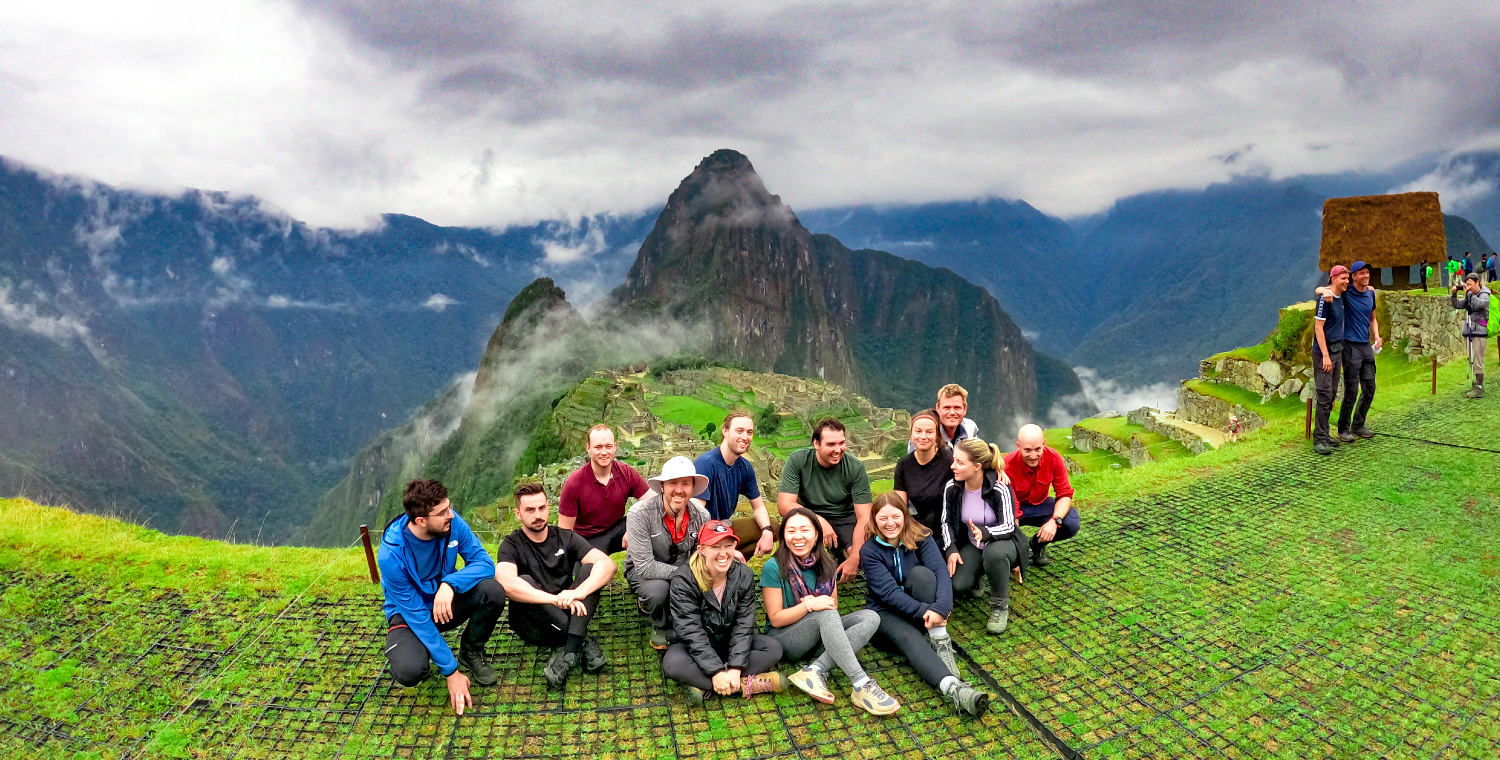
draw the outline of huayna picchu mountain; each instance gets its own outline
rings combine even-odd
[[[946,269],[936,269],[880,251],[851,251],[832,236],[810,233],[778,196],[770,194],[744,154],[720,149],[704,159],[671,195],[621,287],[612,294],[626,311],[663,309],[675,318],[707,329],[708,355],[763,371],[825,379],[853,389],[881,405],[910,409],[931,406],[937,386],[957,381],[973,394],[971,413],[988,431],[1008,429],[1015,418],[1046,414],[1057,397],[1079,393],[1079,382],[1069,367],[1036,351],[990,293]]]
[[[395,513],[395,490],[403,479],[423,475],[443,480],[457,505],[483,505],[505,494],[514,478],[550,461],[523,461],[540,422],[569,388],[596,370],[686,356],[761,372],[824,380],[867,397],[877,406],[913,411],[932,406],[939,386],[956,381],[971,391],[971,411],[987,437],[1003,440],[1014,432],[1015,419],[1044,417],[1057,397],[1080,393],[1079,381],[1069,367],[1034,350],[995,299],[985,290],[950,272],[878,251],[851,251],[831,236],[810,234],[781,200],[768,192],[745,155],[721,149],[702,161],[671,195],[623,283],[591,317],[580,315],[550,279],[539,279],[518,293],[490,341],[474,378],[468,410],[444,442],[433,441],[432,433],[443,426],[419,419],[380,439],[357,458],[349,476],[323,499],[308,535],[314,538]],[[447,417],[449,405],[439,398],[426,407],[434,419]]]

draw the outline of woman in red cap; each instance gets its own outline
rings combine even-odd
[[[728,695],[739,691],[746,698],[758,693],[782,691],[781,675],[773,670],[781,658],[782,648],[776,640],[755,631],[756,603],[754,571],[735,558],[738,539],[728,523],[716,520],[705,523],[698,532],[697,547],[686,566],[678,568],[669,581],[669,610],[673,628],[670,644],[662,659],[662,671],[667,677],[684,684],[688,704],[700,705],[707,694]]]

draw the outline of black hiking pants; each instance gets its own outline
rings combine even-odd
[[[876,645],[883,650],[900,652],[925,681],[936,688],[944,678],[952,674],[936,653],[927,637],[925,623],[919,618],[910,618],[889,609],[878,610],[880,622],[875,638]],[[927,567],[916,567],[906,576],[907,584],[902,587],[913,599],[930,604],[936,600],[937,577]]]
[[[1316,409],[1313,436],[1314,443],[1330,441],[1329,421],[1339,385],[1342,366],[1342,351],[1330,345],[1332,369],[1326,372],[1322,369],[1322,358],[1315,349],[1313,357],[1314,383],[1316,394]],[[1345,406],[1349,405],[1346,397]]]
[[[466,592],[456,593],[452,602],[453,617],[448,623],[437,624],[438,631],[446,632],[468,623],[460,638],[460,651],[483,652],[501,616],[505,603],[504,589],[494,578],[486,578]],[[404,686],[414,686],[428,676],[431,660],[430,653],[399,613],[388,618],[384,652],[395,680]]]
[[[1371,343],[1352,343],[1346,342],[1342,351],[1344,396],[1340,409],[1338,428],[1339,432],[1350,432],[1365,428],[1366,418],[1376,390],[1376,364],[1374,352]]]
[[[709,673],[700,667],[682,642],[671,643],[664,653],[661,664],[662,673],[671,679],[713,694],[712,678],[716,673]],[[741,672],[741,678],[770,671],[776,667],[782,657],[782,648],[779,642],[771,636],[759,633],[753,633],[747,664]],[[721,660],[727,657],[730,642],[714,642],[714,648]]]
[[[574,615],[569,611],[550,604],[528,604],[511,600],[510,605],[510,625],[520,639],[529,645],[543,647],[555,647],[565,645],[568,634],[586,635],[601,598],[601,591],[596,591],[582,599],[586,611],[585,615]],[[588,578],[594,565],[580,563],[575,566],[572,583],[567,588],[575,589]],[[530,575],[520,575],[520,579],[539,589],[543,587]]]

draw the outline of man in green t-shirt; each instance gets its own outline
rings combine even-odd
[[[862,461],[847,454],[847,437],[844,425],[836,419],[824,418],[815,425],[812,436],[812,447],[795,452],[788,457],[782,472],[777,499],[777,509],[783,521],[789,511],[799,506],[807,507],[818,516],[825,544],[840,561],[839,569],[840,581],[852,579],[859,569],[859,550],[864,540],[865,526],[869,522],[872,497],[868,476]]]

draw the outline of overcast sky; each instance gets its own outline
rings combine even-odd
[[[7,2],[0,10],[0,154],[40,167],[150,189],[197,187],[255,194],[315,225],[361,226],[381,212],[407,212],[443,224],[496,225],[603,212],[631,212],[658,205],[704,154],[728,146],[748,154],[771,189],[796,208],[1001,196],[1026,200],[1046,212],[1069,216],[1099,211],[1121,196],[1168,187],[1199,187],[1243,172],[1274,176],[1386,168],[1411,159],[1500,143],[1500,2],[1130,0],[956,3],[534,2],[356,0],[296,3],[258,0],[83,3]]]

